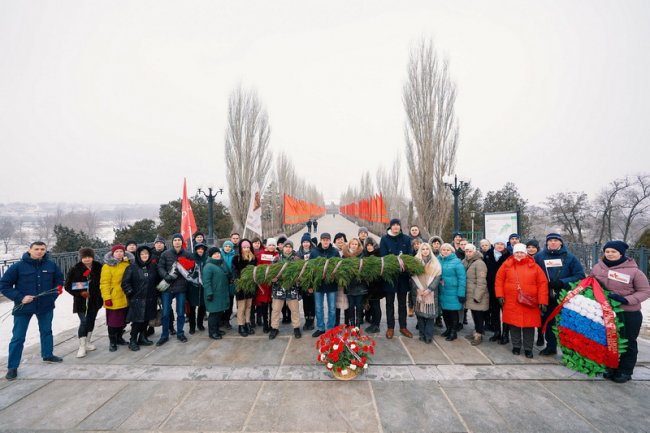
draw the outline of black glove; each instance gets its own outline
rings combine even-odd
[[[497,298],[500,305],[503,306],[504,304],[504,298],[500,297],[498,298]]]
[[[164,278],[164,279],[166,282],[171,284],[177,277],[176,275],[167,274]]]
[[[473,302],[477,304],[480,304],[480,301],[476,300],[478,299],[473,298]]]
[[[552,280],[554,281],[549,281],[548,286],[551,289],[556,292],[564,288],[564,283],[560,280]]]
[[[542,313],[546,313],[547,309],[547,306],[542,304],[539,305],[539,309],[540,309]]]
[[[459,296],[458,299],[460,303],[464,305],[465,301],[466,301],[466,297]]]
[[[208,294],[210,295],[207,295],[206,299],[208,300],[206,301],[212,302],[214,298],[213,294]]]
[[[607,296],[611,299],[619,302],[622,304],[627,305],[629,304],[628,300],[624,297],[618,294],[612,292]]]

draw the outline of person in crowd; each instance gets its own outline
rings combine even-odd
[[[134,255],[134,259],[135,257],[135,253],[137,249],[138,245],[136,244],[138,243],[133,240],[127,240],[125,244],[125,251],[129,253]]]
[[[462,241],[463,237],[461,232],[454,232],[452,236],[452,244],[454,248],[454,251],[460,259],[462,260],[462,257],[459,256],[458,255],[459,250],[464,253],[462,250],[460,243]]]
[[[312,222],[310,218],[306,223],[307,233],[311,233],[312,227]]]
[[[277,239],[277,249],[279,254],[280,254],[285,243],[287,239],[287,237],[283,235],[280,235]]]
[[[411,243],[412,253],[414,256],[418,254],[417,253],[422,243],[422,239],[418,237],[414,238],[412,238]]]
[[[468,243],[467,239],[463,237],[460,241],[459,246],[455,253],[460,260],[464,260],[465,256],[465,248]],[[467,310],[468,309],[464,308],[459,311],[459,321],[458,325],[457,330],[462,330],[464,325],[468,324],[467,317]]]
[[[347,238],[345,234],[341,232],[335,234],[334,239],[334,244],[338,251],[339,251],[339,255],[342,257],[343,256],[343,252],[345,248],[347,245]]]
[[[193,263],[192,255],[187,250],[183,248],[183,238],[181,234],[177,233],[172,236],[172,248],[162,253],[158,262],[158,271],[160,278],[165,280],[171,286],[161,294],[163,307],[162,322],[162,331],[161,336],[156,343],[157,347],[165,344],[169,339],[170,313],[172,309],[172,301],[176,299],[177,333],[177,339],[183,343],[187,342],[187,338],[184,334],[185,311],[185,303],[188,281],[182,276],[180,272],[172,272],[173,267],[175,269],[179,266],[183,266],[181,262],[189,264]]]
[[[395,307],[394,305],[396,297],[398,304],[398,318],[401,334],[409,338],[414,336],[407,327],[407,303],[406,299],[410,289],[410,277],[405,273],[401,273],[394,285],[387,282],[384,284],[384,288],[386,299],[386,306],[387,326],[386,337],[391,340],[394,335],[395,317],[394,313]],[[390,221],[387,233],[380,239],[380,254],[382,257],[390,254],[398,255],[403,254],[411,256],[412,252],[410,238],[401,231],[401,221],[395,217]]]
[[[539,243],[536,239],[530,239],[526,244],[526,248],[527,254],[531,257],[535,258],[534,257],[540,250]]]
[[[193,259],[195,263],[195,269],[193,275],[193,280],[188,282],[187,299],[186,303],[190,305],[187,314],[189,325],[189,335],[195,334],[196,330],[203,331],[205,330],[203,323],[206,313],[203,292],[204,290],[202,282],[202,272],[208,257],[207,252],[208,246],[204,243],[199,242],[194,244],[194,250]]]
[[[470,310],[475,327],[471,342],[472,345],[480,345],[483,339],[484,331],[485,315],[489,308],[489,293],[487,287],[487,268],[482,255],[472,243],[465,246],[465,258],[462,263],[466,270],[466,297],[465,308]]]
[[[251,239],[252,251],[253,253],[257,255],[261,250],[262,252],[262,240],[258,237],[254,237]]]
[[[488,322],[490,330],[494,332],[488,341],[497,342],[504,345],[509,343],[508,324],[502,324],[501,317],[501,307],[496,297],[495,286],[496,275],[499,269],[510,255],[506,247],[506,241],[502,239],[496,239],[493,246],[488,252],[484,254],[484,258],[487,268],[487,284],[490,297],[489,321]]]
[[[206,239],[204,233],[198,231],[194,233],[193,238],[193,245],[195,245],[199,243],[206,244]]]
[[[229,306],[222,316],[222,326],[227,330],[231,330],[232,328],[230,321],[233,311],[235,290],[233,272],[233,260],[236,254],[235,244],[230,240],[224,242],[221,251],[221,256],[230,277],[230,293],[229,297],[230,301]]]
[[[520,355],[522,346],[527,359],[533,357],[533,345],[535,328],[541,327],[540,310],[545,311],[548,303],[548,293],[546,279],[544,273],[531,257],[527,256],[525,244],[518,243],[513,246],[513,254],[505,262],[497,273],[495,281],[495,289],[498,302],[503,306],[503,323],[509,325],[510,337],[512,341],[512,351],[513,355]]]
[[[152,263],[157,264],[159,260],[160,256],[166,249],[165,239],[161,236],[157,235],[154,241],[154,248],[152,251]],[[174,325],[175,319],[172,312],[170,315],[170,331],[174,336],[175,332],[173,327]],[[147,336],[150,336],[154,334],[155,330],[153,326],[148,326],[147,331]],[[158,303],[160,308],[162,304],[160,291],[158,294]]]
[[[415,315],[414,310],[414,305],[413,290],[407,295],[407,306],[408,310],[407,315],[408,317],[412,317]],[[419,237],[414,237],[411,241],[412,255],[416,256],[422,243],[422,239]],[[419,228],[418,231],[419,234]],[[418,226],[413,226],[416,227]]]
[[[365,245],[366,239],[368,239],[369,235],[369,232],[367,228],[363,226],[359,228],[358,233],[358,238],[361,243],[362,247]]]
[[[627,350],[620,356],[618,368],[614,369],[607,369],[603,376],[617,383],[625,383],[631,379],[637,361],[638,349],[637,341],[642,323],[641,303],[650,297],[650,285],[646,276],[638,267],[635,261],[626,255],[628,245],[624,242],[616,239],[606,242],[603,248],[604,255],[592,269],[592,274],[601,285],[609,291],[609,298],[620,303],[623,311],[616,314],[623,325],[620,331],[621,337],[627,339]]]
[[[435,321],[437,314],[437,304],[436,295],[438,292],[438,286],[441,280],[442,268],[440,262],[432,253],[431,246],[427,243],[423,243],[415,257],[423,263],[424,267],[424,273],[416,276],[411,276],[411,286],[412,296],[414,300],[414,308],[418,323],[419,339],[430,345],[433,341],[433,337]]]
[[[261,323],[263,327],[263,333],[270,333],[269,316],[270,313],[269,308],[272,301],[272,289],[271,285],[265,284],[261,284],[258,288],[255,299],[256,313],[257,311],[258,321],[261,317]],[[265,249],[256,255],[257,265],[269,265],[275,263],[279,260],[279,255],[277,249],[277,240],[274,238],[267,238]]]
[[[305,288],[302,295],[303,299],[303,313],[305,318],[305,322],[303,326],[303,330],[308,331],[314,329],[314,322],[316,315],[314,292],[313,288]],[[305,260],[309,260],[314,245],[311,240],[309,231],[301,236],[301,245],[297,253],[299,259]]]
[[[256,325],[262,326],[262,319],[261,315],[257,315],[256,311],[256,305],[253,299],[253,305],[251,309],[251,313],[250,322],[252,329],[254,329]],[[262,240],[258,237],[253,237],[251,240],[253,254],[257,257],[262,250],[263,252],[263,244]],[[256,316],[258,317],[256,321]]]
[[[457,339],[457,332],[459,320],[459,312],[465,303],[466,285],[466,273],[462,263],[455,254],[455,249],[453,245],[446,243],[441,246],[439,259],[442,269],[442,280],[440,286],[440,303],[446,329],[442,334],[448,342]]]
[[[411,239],[419,239],[422,243],[423,239],[419,226],[415,225],[412,225],[409,230],[409,232]]]
[[[37,316],[40,336],[41,354],[42,360],[49,363],[62,362],[62,358],[53,354],[54,343],[52,332],[52,321],[56,298],[61,293],[64,282],[63,274],[56,264],[48,257],[46,243],[37,240],[31,244],[20,260],[9,267],[0,280],[0,293],[14,302],[12,338],[9,344],[6,379],[10,381],[16,379],[29,323],[33,315]]]
[[[345,234],[341,232],[334,235],[334,245],[338,251],[340,257],[344,257],[344,252],[347,248],[347,238]],[[337,306],[335,314],[335,326],[340,326],[341,309]],[[349,308],[344,310],[344,321],[347,325],[349,322]],[[337,296],[345,297],[344,290],[342,287],[337,289]]]
[[[125,245],[117,244],[112,246],[111,251],[104,256],[104,264],[102,268],[100,279],[100,288],[106,312],[106,322],[108,330],[109,342],[109,351],[113,352],[117,350],[117,345],[127,345],[126,341],[123,339],[124,329],[126,325],[126,317],[128,306],[128,301],[121,286],[123,277],[126,269],[130,263],[129,259],[125,256]]]
[[[509,237],[507,247],[508,251],[512,254],[514,245],[515,245],[521,242],[520,237],[520,235],[516,233],[512,233]]]
[[[238,291],[235,293],[237,305],[237,315],[238,333],[243,337],[255,334],[254,328],[249,321],[250,319],[254,294],[248,294]],[[240,241],[238,253],[233,260],[233,276],[235,283],[240,277],[243,270],[248,266],[256,266],[257,263],[255,255],[252,250],[252,244],[250,240],[244,238]]]
[[[557,297],[561,290],[570,288],[569,284],[579,281],[585,277],[584,270],[579,260],[565,247],[561,236],[557,233],[549,233],[546,237],[546,246],[542,251],[535,255],[534,259],[545,275],[547,279],[548,299],[548,309],[542,317],[542,322],[545,322],[548,316],[557,305]],[[546,346],[539,354],[547,357],[557,354],[557,344],[556,337],[552,330],[552,328],[555,323],[555,317],[549,323],[544,334],[546,342]]]
[[[314,219],[312,225],[313,225],[314,233],[318,233],[318,220]]]
[[[492,247],[492,246],[491,242],[487,239],[481,239],[479,243],[479,248],[482,255],[485,255]]]
[[[314,294],[315,298],[316,314],[316,329],[312,335],[315,339],[323,334],[327,330],[334,328],[335,324],[335,318],[336,308],[335,308],[338,286],[336,282],[327,283],[323,282]],[[310,259],[321,257],[328,258],[339,257],[339,251],[335,248],[331,242],[331,235],[324,231],[320,236],[320,242],[316,248],[312,249]],[[327,322],[325,321],[324,310],[325,298],[327,301]]]
[[[291,321],[295,338],[301,338],[302,336],[300,329],[300,317],[299,302],[301,298],[301,290],[299,285],[295,284],[290,287],[282,287],[279,282],[275,282],[272,287],[272,306],[271,329],[269,335],[269,339],[275,339],[279,333],[280,317],[283,308],[286,304],[290,311]],[[292,262],[300,259],[293,250],[293,242],[287,239],[283,246],[282,252],[279,257],[279,263]]]
[[[237,251],[241,237],[240,233],[234,232],[230,234],[230,240],[233,244],[233,247],[235,251]]]
[[[431,247],[433,255],[438,258],[440,254],[440,246],[444,243],[443,239],[439,236],[434,235],[429,239],[429,243]],[[437,310],[437,316],[435,320],[435,325],[440,328],[443,328],[442,309],[440,306],[440,297],[439,295],[440,285],[438,285],[438,291],[435,296],[438,303]]]
[[[129,349],[134,352],[140,350],[140,345],[149,346],[154,344],[146,336],[147,323],[156,316],[157,304],[157,291],[156,287],[159,281],[157,265],[152,262],[151,250],[148,246],[144,245],[137,248],[135,255],[135,262],[126,268],[121,284],[122,289],[128,300],[129,306],[125,321],[131,322]]]
[[[76,357],[79,358],[85,357],[87,351],[93,351],[97,349],[91,342],[92,333],[93,333],[97,314],[103,305],[103,301],[100,289],[100,283],[102,264],[95,260],[95,253],[93,249],[89,248],[80,248],[79,253],[80,261],[73,266],[68,272],[65,282],[65,290],[73,296],[73,313],[78,315],[80,323],[77,332],[79,340],[79,347]]]
[[[229,305],[230,287],[230,278],[229,273],[221,257],[221,250],[217,247],[212,247],[208,249],[208,259],[203,272],[204,294],[204,301],[206,306],[206,310],[209,314],[208,319],[208,330],[209,338],[219,340],[225,335],[225,331],[219,329],[220,325],[223,321],[221,317],[227,309]]]
[[[350,283],[346,290],[349,307],[347,323],[350,325],[359,327],[363,324],[364,308],[364,300],[368,292],[368,285],[359,279]],[[360,240],[357,238],[352,238],[343,252],[343,257],[347,258],[354,257],[359,257],[363,252]]]
[[[382,315],[380,303],[381,299],[385,296],[382,279],[378,279],[368,284],[368,299],[370,310],[370,325],[364,330],[369,333],[379,333]],[[365,243],[363,252],[360,258],[371,257],[379,257],[380,255],[379,247],[375,239],[368,237]]]

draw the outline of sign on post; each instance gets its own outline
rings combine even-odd
[[[495,212],[493,213],[484,213],[484,219],[485,235],[487,239],[494,243],[496,239],[503,239],[508,240],[508,236],[513,233],[518,233],[518,212]]]

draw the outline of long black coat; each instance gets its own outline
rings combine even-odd
[[[64,286],[65,290],[74,297],[73,306],[73,313],[86,313],[86,299],[80,295],[81,290],[72,290],[73,283],[84,282],[88,282],[89,286],[88,311],[96,311],[102,308],[103,304],[100,288],[100,281],[102,264],[94,260],[91,265],[90,276],[83,276],[87,269],[83,263],[79,262],[72,267],[68,272]]]
[[[140,323],[148,321],[155,318],[157,310],[157,297],[158,293],[156,286],[159,281],[156,264],[152,263],[152,257],[144,264],[139,257],[141,246],[136,253],[135,263],[129,266],[125,271],[122,281],[122,289],[126,295],[129,301],[129,307],[126,318],[126,322],[136,322]]]
[[[487,286],[490,293],[493,294],[495,293],[495,283],[496,275],[498,271],[501,266],[511,254],[505,248],[502,254],[498,260],[495,259],[494,251],[494,247],[493,247],[485,253],[484,257],[484,261],[487,267]]]

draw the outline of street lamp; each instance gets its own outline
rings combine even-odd
[[[471,211],[470,213],[471,221],[472,243],[473,245],[475,241],[474,223],[474,219],[476,215],[476,213],[475,211]]]
[[[459,232],[460,228],[459,206],[458,199],[463,188],[467,183],[465,180],[459,180],[456,174],[453,178],[453,184],[451,176],[446,176],[443,180],[445,186],[449,187],[454,197],[454,233]]]
[[[213,206],[215,199],[218,194],[223,194],[223,188],[216,189],[213,195],[213,188],[208,186],[208,193],[201,189],[203,188],[198,188],[198,193],[203,194],[206,198],[208,202],[208,234],[207,241],[209,246],[214,246],[214,231],[213,210]]]

